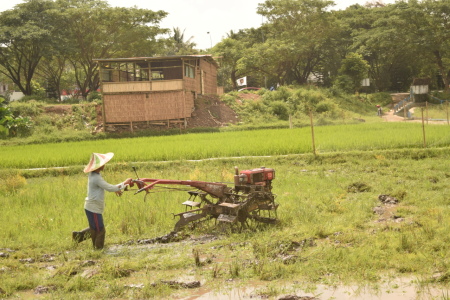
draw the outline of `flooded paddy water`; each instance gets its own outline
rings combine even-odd
[[[189,295],[182,296],[175,298],[181,300],[210,300],[263,299],[292,300],[433,300],[443,300],[450,299],[450,288],[429,287],[429,286],[422,287],[417,284],[414,279],[395,279],[388,283],[381,284],[377,287],[335,286],[317,285],[313,290],[300,288],[298,284],[286,284],[277,288],[284,292],[280,295],[270,296],[270,289],[267,285],[273,283],[265,283],[261,282],[242,287],[234,287],[224,288],[218,291],[212,291],[202,287],[198,289],[189,291]]]
[[[248,281],[240,279],[204,279],[187,272],[172,282],[183,285],[199,281],[199,286],[192,288],[182,288],[176,293],[171,295],[170,299],[187,300],[228,300],[243,299],[306,300],[450,300],[450,286],[426,283],[430,280],[414,276],[398,278],[388,276],[382,277],[381,281],[363,285],[333,285],[306,283],[299,280],[289,281]],[[208,243],[218,238],[213,235],[205,235],[196,238],[172,243],[162,244],[152,241],[142,240],[143,244],[131,246],[133,252],[149,251],[149,249],[168,248],[180,246],[184,247],[192,243]],[[109,249],[108,255],[119,255],[124,249],[130,249],[129,246],[121,245]]]

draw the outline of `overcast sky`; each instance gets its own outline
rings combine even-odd
[[[131,7],[135,6],[155,11],[160,10],[168,12],[168,16],[161,22],[161,27],[172,29],[175,27],[185,30],[184,35],[186,40],[193,36],[192,41],[197,44],[197,48],[202,49],[209,48],[219,42],[231,30],[236,31],[240,29],[255,27],[259,27],[264,20],[260,15],[256,14],[258,3],[263,3],[265,0],[156,0],[107,0],[111,6]],[[356,3],[364,5],[368,0],[333,0],[337,4],[332,8],[336,10],[343,9],[349,6]],[[0,11],[11,9],[17,4],[22,3],[22,0],[0,0]],[[393,0],[383,0],[384,3],[391,3],[396,2]]]

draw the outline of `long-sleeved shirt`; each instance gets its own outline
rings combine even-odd
[[[87,193],[87,197],[85,199],[85,203],[84,208],[89,211],[94,213],[103,214],[104,209],[105,205],[104,198],[104,191],[115,192],[122,190],[127,186],[123,182],[117,185],[113,185],[106,182],[102,177],[100,173],[90,172],[88,175]]]

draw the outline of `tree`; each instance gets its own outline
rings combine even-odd
[[[372,17],[366,14],[364,18],[371,20],[370,27],[357,31],[354,27],[355,48],[370,64],[370,75],[375,81],[380,90],[401,86],[405,88],[409,86],[413,78],[419,76],[435,76],[429,72],[432,63],[442,76],[447,90],[450,82],[450,50],[450,0],[437,1],[433,0],[427,0],[420,2],[413,0],[407,2],[401,1],[394,4],[376,8],[370,10]]]
[[[265,84],[259,73],[250,68],[248,68],[239,61],[253,46],[256,46],[264,41],[264,36],[262,28],[251,28],[249,29],[242,29],[236,32],[231,30],[227,35],[227,37],[213,47],[212,51],[218,59],[220,63],[220,67],[218,75],[219,79],[219,83],[226,87],[228,90],[237,89],[236,80],[243,76],[249,76],[248,81],[255,86],[264,86]]]
[[[168,30],[159,28],[158,24],[168,13],[161,11],[155,12],[147,9],[111,7],[104,0],[56,0],[66,21],[64,28],[64,35],[69,46],[65,49],[67,57],[75,73],[76,83],[82,97],[86,99],[89,93],[98,89],[100,82],[97,63],[93,60],[97,58],[105,58],[139,56],[151,56],[162,51],[162,42],[156,39],[157,35],[167,33]]]
[[[213,48],[213,52],[215,56],[219,57],[220,66],[219,75],[219,83],[225,87],[229,86],[230,88],[235,90],[237,88],[236,81],[238,78],[244,75],[238,68],[238,61],[243,55],[246,48],[246,43],[237,40],[232,38],[227,38],[216,44]]]
[[[260,73],[268,77],[271,82],[278,83],[282,85],[286,83],[286,80],[289,80],[288,75],[291,70],[295,68],[296,58],[296,52],[290,45],[274,39],[269,39],[264,43],[256,44],[252,47],[242,52],[243,54],[242,58],[238,61],[238,68],[241,72],[256,73]]]
[[[67,70],[68,67],[67,58],[63,56],[55,55],[57,56],[45,57],[43,58],[42,62],[39,66],[37,73],[41,77],[46,79],[47,87],[46,85],[47,91],[52,90],[56,94],[54,95],[56,99],[61,100],[62,84],[61,85],[62,77],[63,73]]]
[[[53,37],[54,33],[57,28],[54,21],[58,12],[53,1],[47,0],[28,0],[27,2],[17,5],[12,9],[0,13],[0,65],[4,68],[0,68],[0,72],[4,74],[26,95],[31,95],[33,91],[31,83],[37,67],[43,56],[48,53],[53,44]]]
[[[424,51],[429,61],[434,63],[438,69],[444,82],[445,91],[449,92],[450,84],[450,0],[444,0],[438,1],[434,0],[426,0],[420,3],[413,1],[409,2],[410,7],[414,10],[416,19],[412,15],[409,20],[415,21],[409,24],[410,33],[409,37],[415,38],[418,48]]]
[[[186,40],[184,35],[185,29],[182,32],[181,29],[177,27],[173,28],[173,33],[168,42],[169,42],[169,47],[167,51],[166,55],[185,55],[196,54],[199,52],[194,48],[196,47],[196,43],[192,42],[193,36]]]
[[[367,73],[369,69],[368,63],[364,60],[360,54],[354,53],[349,53],[343,61],[341,67],[339,71],[341,75],[347,76],[351,79],[353,91],[357,91],[361,87],[361,83],[364,78],[367,78]]]
[[[325,0],[268,0],[258,6],[258,13],[267,18],[268,22],[264,26],[267,38],[265,44],[266,53],[271,52],[271,56],[267,58],[267,64],[279,65],[270,67],[264,66],[265,69],[277,70],[277,74],[272,74],[280,77],[280,81],[291,83],[306,84],[309,77],[320,64],[324,60],[324,56],[327,50],[334,46],[333,36],[336,32],[336,28],[333,15],[326,10],[334,2]],[[283,68],[282,72],[279,67]]]

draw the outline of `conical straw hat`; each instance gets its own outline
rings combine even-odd
[[[106,164],[114,155],[115,154],[110,152],[110,153],[103,154],[97,153],[92,153],[91,158],[88,164],[84,169],[84,172],[87,173],[94,171]]]

